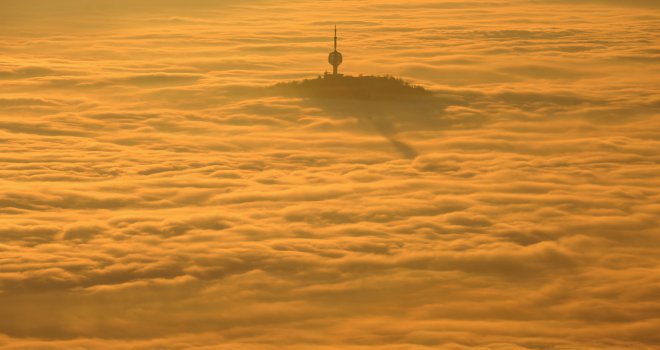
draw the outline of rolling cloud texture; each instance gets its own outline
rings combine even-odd
[[[660,346],[660,165],[660,18],[656,1],[406,1],[162,1],[0,0],[0,259],[0,348],[16,349],[654,349]],[[326,70],[333,24],[338,23],[344,73],[400,76],[433,92],[428,101],[373,101],[350,105],[266,88],[280,82],[314,77]]]

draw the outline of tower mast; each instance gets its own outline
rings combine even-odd
[[[339,75],[338,70],[339,65],[343,62],[343,58],[341,53],[337,51],[337,40],[338,42],[337,33],[337,27],[335,24],[334,39],[334,51],[330,53],[328,57],[328,61],[333,67],[333,76],[337,76]]]
[[[334,34],[334,50],[336,53],[337,49],[337,27],[335,23]]]

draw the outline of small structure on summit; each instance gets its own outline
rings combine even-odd
[[[338,42],[337,28],[335,24],[334,33],[334,50],[328,56],[328,62],[333,68],[332,74],[326,71],[324,75],[320,75],[315,79],[306,79],[299,81],[291,81],[278,83],[268,88],[284,95],[303,97],[317,100],[324,99],[343,99],[346,106],[348,100],[359,101],[371,101],[385,106],[395,101],[413,101],[420,104],[420,99],[425,100],[432,99],[432,93],[417,85],[412,84],[402,79],[387,75],[383,76],[363,75],[356,76],[340,74],[339,67],[343,61],[343,55],[337,49]]]
[[[338,73],[338,69],[339,65],[343,62],[343,57],[341,53],[337,51],[337,28],[335,24],[334,46],[334,51],[330,53],[328,57],[328,61],[333,67],[333,76],[339,76],[342,75]]]
[[[419,154],[413,147],[399,139],[398,133],[402,131],[435,128],[442,121],[436,117],[443,112],[446,106],[433,92],[405,80],[388,75],[345,75],[339,73],[339,67],[343,61],[343,56],[337,49],[338,42],[336,25],[335,24],[334,41],[334,50],[328,56],[328,62],[333,68],[332,73],[326,72],[316,78],[290,81],[277,83],[265,89],[269,93],[278,96],[293,97],[302,99],[301,104],[319,109],[325,112],[327,118],[342,119],[340,123],[324,121],[316,125],[321,128],[334,128],[343,125],[356,125],[365,127],[380,134],[400,153],[407,158],[413,159]]]

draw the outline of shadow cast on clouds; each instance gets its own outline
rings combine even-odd
[[[266,89],[267,93],[278,94],[285,96],[303,98],[302,105],[319,108],[333,118],[356,118],[363,129],[375,131],[387,139],[394,148],[407,158],[414,158],[419,154],[412,146],[400,139],[399,134],[407,131],[432,130],[436,131],[455,126],[454,121],[445,117],[445,110],[449,105],[457,103],[457,100],[426,90],[423,86],[414,85],[404,80],[390,76],[337,76],[327,75],[316,79],[279,83]],[[473,127],[477,125],[475,120],[470,121],[465,118],[460,123],[471,123]]]

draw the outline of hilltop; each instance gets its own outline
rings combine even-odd
[[[310,98],[343,98],[361,100],[380,100],[384,101],[401,100],[407,100],[413,98],[420,98],[429,97],[433,94],[422,87],[410,83],[404,80],[390,76],[372,76],[326,75],[311,79],[307,79],[299,81],[292,81],[275,84],[271,88],[280,93]]]

